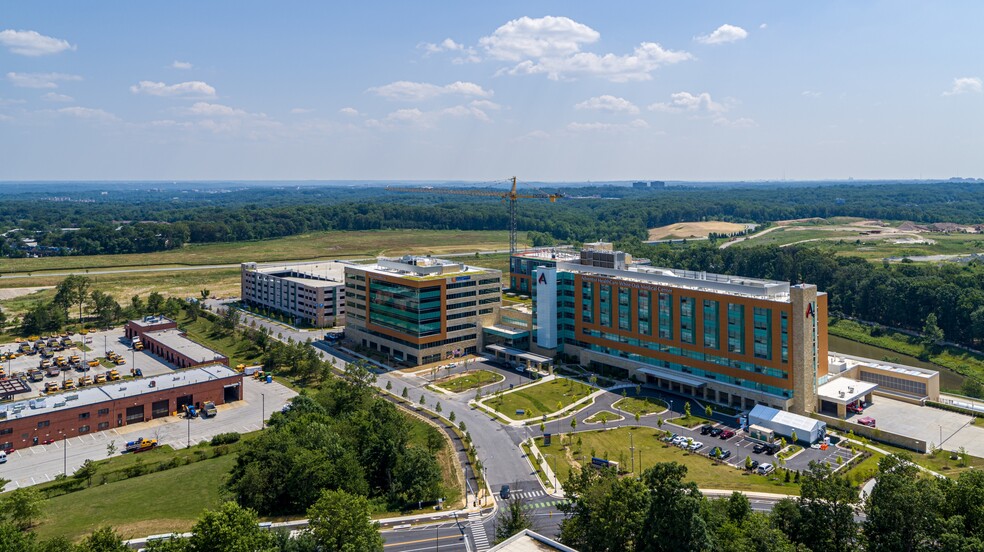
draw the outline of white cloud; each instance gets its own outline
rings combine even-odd
[[[648,106],[648,110],[673,113],[676,112],[700,112],[721,113],[728,110],[728,106],[713,101],[709,93],[692,94],[688,92],[680,92],[671,94],[671,101],[667,103],[655,103]]]
[[[767,23],[763,23],[759,25],[759,29],[767,29],[768,26]]]
[[[757,126],[757,124],[753,119],[741,117],[734,119],[728,119],[722,116],[723,117],[716,117],[712,122],[716,125],[731,128],[751,128]]]
[[[162,82],[140,81],[139,84],[130,87],[131,92],[135,94],[145,94],[154,96],[171,97],[185,96],[200,97],[213,97],[217,94],[215,88],[202,81],[191,81],[168,85]]]
[[[341,109],[340,108],[339,113],[348,116],[357,116],[361,113],[356,109],[352,107],[345,107]]]
[[[68,50],[76,50],[76,46],[72,45],[67,41],[42,35],[35,31],[14,30],[8,29],[0,32],[0,43],[16,54],[34,57],[59,53]]]
[[[636,119],[628,123],[619,124],[599,122],[585,123],[572,122],[567,125],[567,130],[575,132],[619,132],[629,130],[636,130],[649,128],[649,124],[644,120],[640,119]]]
[[[740,27],[728,24],[724,24],[708,35],[703,35],[695,37],[696,41],[703,44],[721,44],[739,41],[745,39],[748,35],[747,31]]]
[[[443,86],[426,83],[403,81],[398,81],[383,86],[369,88],[368,91],[390,100],[409,101],[422,101],[445,95],[452,95],[475,96],[485,98],[493,96],[493,91],[483,89],[479,84],[459,81]]]
[[[197,102],[190,107],[178,109],[178,112],[188,115],[210,117],[237,117],[253,115],[241,109],[233,108],[225,105],[206,102]],[[265,116],[261,114],[254,114],[260,116]]]
[[[631,102],[623,98],[610,95],[601,95],[603,96],[593,97],[585,101],[575,104],[574,108],[580,110],[593,110],[606,111],[616,113],[624,113],[635,114],[639,113],[639,108]]]
[[[77,81],[82,80],[82,76],[59,73],[24,73],[8,72],[6,76],[11,83],[15,86],[27,88],[44,88],[48,89],[57,88],[59,81]]]
[[[520,61],[525,59],[568,56],[579,52],[582,45],[596,42],[600,37],[600,33],[589,27],[565,17],[555,17],[549,16],[536,19],[524,16],[506,23],[494,31],[492,35],[480,39],[479,43],[491,58],[508,61]]]
[[[535,130],[523,135],[518,137],[513,140],[520,142],[533,141],[544,140],[550,137],[550,135],[548,132],[541,130]]]
[[[294,115],[303,114],[307,114],[313,112],[314,110],[310,108],[293,108],[288,112],[291,114],[296,114]]]
[[[76,118],[104,122],[110,122],[119,120],[116,116],[101,109],[88,108],[84,107],[73,106],[58,109],[54,111],[56,114],[71,116]]]
[[[418,44],[418,48],[424,49],[427,54],[431,54],[450,51],[460,51],[464,50],[464,46],[456,42],[450,38],[447,38],[439,43],[424,43]]]
[[[442,118],[465,119],[469,118],[491,124],[491,119],[485,111],[473,105],[457,105],[441,109],[426,111],[415,108],[407,108],[395,110],[382,119],[369,119],[365,121],[365,125],[370,128],[376,128],[388,130],[403,127],[416,127],[424,129],[431,129],[436,127]]]
[[[503,107],[501,105],[496,103],[489,100],[475,100],[471,102],[470,101],[469,106],[479,109],[484,110],[499,110]]]
[[[959,78],[954,78],[952,88],[948,91],[943,92],[943,96],[957,95],[967,93],[981,93],[984,89],[984,83],[982,83],[982,79],[978,77],[963,77]]]
[[[692,55],[686,52],[668,50],[653,42],[643,42],[630,54],[623,55],[594,53],[581,51],[582,46],[594,43],[600,38],[600,33],[589,27],[565,17],[548,17],[536,19],[524,17],[509,22],[501,26],[491,35],[480,39],[479,43],[490,59],[517,62],[513,67],[500,70],[497,74],[521,75],[534,74],[544,74],[553,80],[584,76],[605,78],[614,82],[642,81],[651,79],[651,73],[661,66],[692,59]]]
[[[74,98],[70,96],[53,92],[49,92],[41,96],[42,99],[46,101],[57,102],[70,102],[74,101]]]
[[[170,66],[175,69],[186,70],[193,68],[193,64],[189,62],[175,60]]]
[[[822,92],[806,90],[801,93],[801,95],[805,97],[813,99],[818,98],[822,96]]]

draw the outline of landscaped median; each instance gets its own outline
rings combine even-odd
[[[495,384],[502,381],[506,378],[500,374],[487,370],[475,370],[457,374],[438,380],[432,384],[435,387],[454,393],[458,393]]]
[[[627,397],[617,401],[613,404],[613,408],[620,411],[625,412],[633,416],[637,414],[643,416],[665,412],[668,408],[668,404],[659,399],[652,397]]]
[[[567,413],[577,410],[564,410],[583,400],[583,407],[590,403],[590,395],[599,390],[591,386],[571,379],[555,377],[545,378],[529,385],[493,394],[476,404],[509,422],[518,421],[537,421],[553,413],[563,411]]]
[[[689,452],[661,441],[660,437],[664,432],[645,427],[622,427],[614,429],[575,432],[572,443],[565,434],[563,439],[553,438],[550,446],[544,446],[542,436],[534,440],[542,455],[550,459],[559,482],[566,481],[572,469],[590,466],[593,457],[618,462],[620,472],[630,472],[639,473],[659,462],[676,462],[687,467],[687,480],[696,482],[700,488],[722,489],[795,495],[799,495],[799,485],[793,482],[787,483],[776,472],[768,476],[757,475],[711,459],[698,453]],[[634,462],[629,447],[634,447]]]

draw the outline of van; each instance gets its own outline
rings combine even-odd
[[[5,451],[0,451],[0,464],[5,463],[6,463],[7,459],[7,455]]]

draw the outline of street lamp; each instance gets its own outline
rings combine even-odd
[[[265,429],[265,394],[261,392],[261,429]]]

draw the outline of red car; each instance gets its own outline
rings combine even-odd
[[[876,427],[876,420],[873,418],[869,417],[859,418],[858,423],[864,425],[871,427]]]
[[[47,438],[41,441],[42,446],[43,445],[48,445],[53,444],[54,440],[55,439],[49,438]]]
[[[724,430],[720,435],[720,439],[725,440],[730,438],[734,436],[735,432],[731,430]]]
[[[858,414],[862,414],[863,412],[863,408],[861,405],[857,404],[848,404],[847,407],[847,411],[851,413]]]

